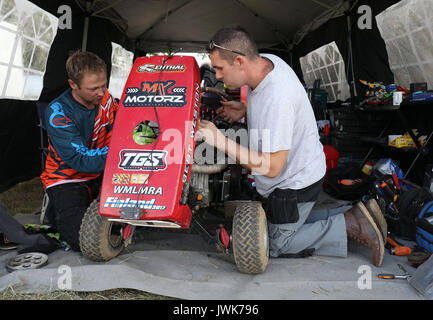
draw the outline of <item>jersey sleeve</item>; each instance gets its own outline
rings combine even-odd
[[[50,143],[62,161],[73,169],[79,172],[92,173],[98,173],[103,172],[106,160],[106,156],[108,151],[108,147],[89,149],[87,146],[88,142],[84,141],[76,124],[63,110],[61,103],[55,102],[46,109],[45,116],[46,129],[50,140]]]

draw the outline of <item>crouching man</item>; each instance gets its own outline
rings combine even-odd
[[[218,31],[211,40],[209,44],[210,59],[216,73],[216,78],[223,81],[228,88],[232,90],[248,84],[248,107],[237,101],[222,102],[222,107],[216,111],[221,117],[230,122],[237,121],[246,115],[249,138],[249,144],[247,148],[229,139],[211,122],[203,120],[199,123],[197,134],[207,143],[221,150],[254,173],[257,191],[266,200],[265,208],[269,229],[270,257],[284,257],[303,254],[307,251],[318,255],[347,257],[347,238],[355,240],[371,249],[373,266],[381,266],[384,254],[384,237],[386,237],[386,222],[375,200],[350,206],[320,212],[312,210],[322,188],[323,179],[326,171],[326,160],[319,137],[314,113],[305,90],[293,70],[279,57],[269,54],[260,55],[254,42],[245,30],[238,26],[229,26]]]
[[[44,171],[41,175],[42,182],[48,196],[50,205],[47,214],[52,225],[73,250],[79,251],[79,231],[84,213],[93,199],[98,195],[102,179],[102,173],[104,169],[115,115],[118,105],[107,89],[107,74],[105,62],[96,55],[90,52],[78,52],[73,53],[67,60],[66,67],[70,88],[49,104],[45,112],[44,119],[49,141],[48,152]]]

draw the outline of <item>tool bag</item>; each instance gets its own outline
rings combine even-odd
[[[359,164],[355,163],[348,163],[347,165],[331,169],[328,172],[328,176],[323,187],[325,192],[337,199],[342,200],[347,200],[351,201],[360,199],[369,192],[370,185],[369,180],[369,176],[365,175],[361,170]]]
[[[416,229],[416,240],[419,246],[427,250],[428,252],[433,253],[433,201],[430,201],[424,206],[419,215],[416,221],[417,228]]]

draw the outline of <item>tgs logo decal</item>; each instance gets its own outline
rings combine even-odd
[[[167,152],[163,150],[146,151],[140,150],[121,150],[120,155],[120,161],[118,167],[124,170],[135,170],[152,171],[156,171],[165,170],[167,166],[166,161]]]

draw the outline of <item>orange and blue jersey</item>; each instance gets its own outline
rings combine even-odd
[[[44,171],[40,176],[45,189],[52,186],[64,183],[90,180],[98,177],[104,170],[115,114],[118,107],[117,103],[107,90],[100,104],[92,110],[88,109],[72,98],[71,89],[68,89],[48,106],[45,112],[45,124],[49,141],[48,152]]]

